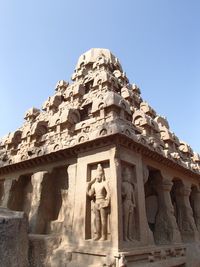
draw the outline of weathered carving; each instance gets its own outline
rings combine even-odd
[[[155,232],[154,236],[157,244],[166,244],[176,242],[181,240],[179,231],[177,226],[176,219],[175,219],[173,207],[166,209],[164,208],[160,208],[159,212],[156,218]]]
[[[102,267],[116,267],[116,260],[114,256],[115,255],[113,255],[109,253],[110,254],[107,254],[105,261]]]
[[[123,170],[122,177],[122,197],[123,217],[123,235],[124,241],[131,241],[133,240],[132,231],[134,219],[134,210],[136,206],[135,194],[134,189],[134,185],[133,183],[131,170],[127,167]]]
[[[156,243],[161,244],[165,244],[173,242],[180,242],[181,240],[180,235],[176,221],[174,214],[174,210],[171,202],[170,195],[169,191],[170,192],[172,185],[171,181],[165,180],[161,181],[163,180],[158,179],[157,183],[154,184],[154,187],[157,193],[159,206],[158,213],[156,217],[155,231],[154,234],[155,239]],[[157,178],[160,176],[156,177]]]
[[[101,165],[102,164],[98,164],[96,177],[89,182],[88,181],[87,188],[87,195],[91,198],[94,203],[93,207],[93,211],[95,215],[95,231],[96,231],[95,235],[94,240],[103,240],[101,241],[107,240],[107,230],[108,209],[110,205],[110,193],[109,189],[108,184],[105,179],[105,175],[104,170]]]
[[[190,201],[193,212],[193,216],[194,216],[195,223],[200,234],[200,204],[199,206],[200,200],[200,190],[196,187],[192,187],[192,191],[190,197]]]
[[[124,254],[120,255],[119,263],[119,267],[127,267],[127,260],[126,260],[124,255],[122,255]]]
[[[181,183],[181,181],[177,180],[179,181],[175,181],[174,196],[174,205],[176,213],[177,222],[184,241],[190,241],[195,239],[197,235],[197,230],[193,216],[192,208],[191,208],[189,200],[189,196],[191,191],[190,188]]]

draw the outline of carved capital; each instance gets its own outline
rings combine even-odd
[[[119,160],[120,160],[120,151],[119,146],[116,146],[115,148],[114,155],[114,159]]]
[[[183,185],[182,186],[176,189],[176,194],[179,195],[184,196],[187,197],[185,196],[189,197],[191,192],[191,188],[189,186]]]
[[[161,191],[166,191],[170,192],[173,184],[171,181],[167,180],[163,180],[161,184],[159,186],[158,184],[158,189],[163,190]]]

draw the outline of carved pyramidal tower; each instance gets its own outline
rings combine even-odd
[[[4,230],[14,217],[21,217],[24,236],[28,233],[22,252],[12,250],[10,260],[2,254],[10,237],[0,242],[0,254],[4,267],[11,266],[25,267],[30,266],[47,267],[128,266],[154,267],[162,266],[195,266],[195,257],[190,256],[186,257],[190,247],[194,248],[199,241],[200,225],[200,211],[199,207],[200,193],[200,157],[185,143],[180,141],[170,130],[167,120],[156,113],[141,97],[139,88],[134,84],[130,84],[117,58],[108,49],[92,49],[80,56],[70,84],[64,81],[58,81],[54,95],[48,98],[41,110],[32,108],[26,112],[24,125],[16,131],[0,141],[0,203],[3,208],[0,211],[0,216],[6,223],[0,225],[0,232]],[[16,235],[15,242],[20,246],[20,235]],[[15,264],[20,252],[24,259]]]

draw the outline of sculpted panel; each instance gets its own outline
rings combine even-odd
[[[87,183],[87,195],[92,203],[91,202],[92,210],[94,214],[94,223],[93,221],[94,235],[93,240],[97,241],[98,240],[103,240],[101,241],[107,240],[108,226],[108,216],[110,205],[110,192],[108,184],[105,177],[105,173],[103,168],[101,164],[98,164],[97,168],[96,175],[91,181]]]
[[[135,195],[135,187],[134,183],[133,178],[134,173],[132,168],[127,166],[123,168],[122,175],[122,186],[121,190],[122,194],[122,203],[123,223],[123,237],[124,241],[132,241],[134,240],[135,215],[136,202]]]

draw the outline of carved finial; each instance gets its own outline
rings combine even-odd
[[[28,121],[29,121],[36,118],[40,113],[40,110],[34,107],[30,108],[26,113],[24,119]]]
[[[63,93],[66,89],[68,87],[69,83],[63,80],[61,80],[57,82],[55,87],[55,91]]]
[[[103,168],[101,164],[98,164],[97,169],[97,174],[102,175],[103,175],[104,180],[105,178],[105,173]]]

